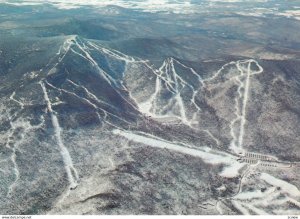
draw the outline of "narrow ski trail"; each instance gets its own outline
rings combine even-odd
[[[69,187],[70,189],[74,189],[77,187],[79,179],[78,173],[73,164],[73,162],[69,152],[66,146],[64,145],[62,137],[61,138],[62,132],[62,128],[60,127],[58,119],[55,111],[53,111],[51,102],[49,98],[47,90],[45,86],[44,82],[40,82],[40,85],[42,89],[44,95],[44,99],[47,105],[47,108],[49,113],[51,117],[52,125],[54,129],[54,132],[57,143],[60,149],[60,152],[62,156],[64,162],[64,166],[68,177],[69,183]]]

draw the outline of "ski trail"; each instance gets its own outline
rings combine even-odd
[[[89,53],[86,50],[87,48],[85,44],[83,42],[83,46],[81,46],[75,37],[74,42],[77,47],[84,55],[79,54],[79,53],[72,49],[71,51],[88,61],[97,71],[102,78],[114,89],[116,93],[118,93],[120,97],[134,109],[138,110],[137,107],[125,98],[116,87],[120,87],[120,86],[125,90],[127,90],[122,83],[120,83],[106,72],[102,69]]]
[[[233,63],[237,66],[236,67],[241,74],[232,78],[238,83],[238,87],[237,91],[238,95],[235,99],[235,111],[234,113],[236,117],[231,121],[229,126],[230,128],[230,133],[232,140],[230,146],[231,150],[238,154],[245,153],[243,148],[243,144],[245,133],[245,127],[247,120],[247,107],[249,100],[249,98],[251,75],[263,73],[263,68],[255,60],[249,59],[251,60],[238,61]],[[258,67],[259,71],[252,71],[250,66],[254,63]],[[242,65],[244,65],[247,64],[246,70]],[[242,87],[245,90],[242,93]],[[239,124],[239,128],[235,127]],[[240,99],[241,101],[241,107],[240,104]],[[219,74],[221,73],[216,73]]]
[[[230,62],[224,65],[212,76],[206,79],[202,79],[200,75],[193,69],[188,67],[177,60],[173,58],[166,59],[158,70],[154,69],[145,61],[143,63],[152,70],[156,77],[155,86],[155,90],[148,99],[143,102],[137,104],[141,112],[156,118],[179,118],[182,123],[194,129],[194,128],[198,123],[196,120],[198,113],[202,111],[200,107],[196,102],[196,98],[199,94],[201,86],[205,87],[209,83],[218,78],[226,68],[231,65],[235,66],[239,72],[239,75],[227,79],[230,80],[234,80],[238,85],[237,91],[238,95],[235,99],[235,111],[234,109],[235,118],[230,123],[230,134],[232,137],[230,148],[237,154],[244,152],[242,148],[244,138],[247,113],[247,106],[249,99],[250,85],[251,75],[262,73],[263,69],[255,60],[243,60]],[[197,76],[197,80],[199,81],[199,87],[195,87],[183,79],[176,71],[174,64],[175,63],[186,69],[190,70],[193,75]],[[172,93],[172,97],[166,100],[166,102],[163,106],[158,105],[160,98],[160,93],[166,92],[167,90]],[[186,88],[192,91],[189,104],[182,97],[181,91]],[[254,64],[257,66],[259,70],[252,70],[250,66]],[[248,64],[246,70],[242,65]],[[191,108],[190,108],[185,104],[188,104]]]
[[[99,47],[99,46],[91,42],[89,42],[87,43],[95,49],[101,52],[103,52],[112,57],[119,60],[122,60],[128,63],[129,62],[137,62],[137,60],[136,60],[132,57],[130,57],[119,51],[111,49],[111,47],[109,50],[103,47]]]
[[[22,133],[19,142],[18,142],[13,145],[15,146],[11,148],[12,152],[11,158],[10,158],[13,164],[13,168],[15,176],[13,183],[9,186],[8,190],[7,197],[9,197],[11,196],[14,189],[17,183],[20,178],[20,173],[17,162],[17,156],[16,154],[18,146],[23,140],[24,138],[24,133]]]
[[[194,71],[193,69],[186,66],[173,58],[166,59],[158,70],[153,69],[147,62],[144,62],[147,67],[151,69],[153,73],[156,77],[155,85],[155,89],[154,93],[150,97],[150,98],[143,102],[138,104],[140,110],[144,113],[150,115],[155,118],[175,118],[180,120],[184,124],[194,129],[193,125],[197,125],[197,122],[193,121],[201,110],[200,106],[196,102],[196,97],[202,84],[202,79],[199,74]],[[191,85],[183,78],[177,73],[174,64],[175,63],[190,71],[192,75],[196,76],[200,86]],[[189,113],[185,102],[182,97],[182,89],[188,88],[192,93],[189,104],[192,108],[193,112]],[[160,98],[160,92],[165,92],[169,91],[172,96],[170,99],[166,100],[166,104],[159,106],[158,102]]]
[[[167,84],[167,88],[171,93],[176,94],[176,92],[177,91],[173,90],[173,88],[169,81],[168,81],[161,75],[162,73],[161,69],[158,70],[153,67],[147,63],[149,62],[147,61],[142,61],[142,63],[146,65],[148,69],[149,68],[151,70],[154,75],[160,79],[163,83]],[[172,88],[171,89],[171,90],[168,89]]]
[[[78,84],[69,79],[65,80],[77,88],[79,88],[83,89],[88,98],[89,98],[93,101],[90,101],[89,99],[81,97],[72,92],[68,91],[70,94],[74,95],[78,98],[80,98],[84,100],[88,100],[90,102],[94,101],[95,102],[99,104],[102,104],[108,107],[117,111],[119,111],[120,110],[116,107],[100,99],[94,94],[90,91],[84,86]],[[111,113],[104,109],[99,107],[92,103],[96,108],[104,113],[104,121],[106,121],[107,115],[109,115],[116,118],[121,121],[126,122],[124,123],[131,124],[128,121],[112,113]],[[52,85],[48,84],[51,86],[55,89],[66,91],[66,90],[57,88]]]
[[[119,110],[114,106],[112,105],[107,103],[107,102],[101,100],[95,95],[84,86],[78,84],[69,79],[65,80],[74,86],[78,88],[79,88],[83,89],[85,93],[86,93],[88,97],[100,104],[106,105],[107,106],[115,110]]]
[[[222,215],[223,215],[223,210],[220,206],[220,201],[219,199],[216,203],[215,207],[219,214]]]
[[[68,150],[64,145],[61,135],[62,130],[59,124],[59,122],[55,112],[53,111],[50,99],[49,99],[47,91],[45,85],[42,81],[40,81],[40,85],[42,89],[47,106],[47,108],[50,114],[55,135],[56,139],[57,142],[60,149],[60,152],[62,156],[64,163],[65,168],[68,178],[70,185],[69,189],[74,189],[77,187],[79,178],[76,169],[74,168],[72,160]]]
[[[153,115],[155,114],[151,113],[151,109],[155,107],[155,102],[153,102],[157,99],[155,98],[159,95],[160,89],[160,81],[159,77],[156,77],[155,87],[155,91],[148,100],[140,104],[139,103],[139,108],[143,113],[148,114],[152,116],[155,116]]]
[[[191,146],[182,146],[175,143],[160,139],[153,136],[153,137],[148,134],[142,135],[141,136],[141,132],[138,134],[131,132],[118,129],[115,129],[111,132],[115,135],[118,135],[128,139],[129,140],[133,141],[150,146],[156,148],[165,149],[185,154],[192,156],[201,158],[205,163],[217,165],[220,164],[224,164],[225,167],[219,174],[224,177],[234,177],[239,175],[239,170],[245,165],[236,161],[236,157],[225,153],[219,152],[217,153],[213,150],[207,147],[198,148]]]
[[[209,78],[203,79],[201,77],[194,69],[190,68],[173,58],[166,59],[158,70],[153,69],[147,62],[143,62],[150,68],[151,68],[156,76],[155,89],[154,93],[145,101],[141,103],[137,103],[141,112],[152,116],[156,118],[160,118],[169,116],[170,118],[175,117],[179,118],[182,123],[192,128],[198,123],[194,121],[197,117],[197,114],[202,111],[200,107],[196,102],[196,98],[199,94],[201,86],[205,87],[209,83],[218,78],[226,68],[231,65],[235,66],[239,72],[239,75],[227,79],[230,80],[234,80],[238,85],[238,89],[237,91],[238,95],[235,99],[235,112],[234,110],[235,118],[230,123],[230,134],[232,137],[231,148],[236,154],[243,153],[243,143],[245,132],[245,127],[247,119],[247,108],[249,97],[251,76],[263,72],[263,68],[254,60],[247,60],[233,61],[225,64],[213,75]],[[190,71],[192,75],[197,76],[197,80],[199,81],[199,87],[193,86],[180,76],[176,71],[174,64],[175,63]],[[166,102],[163,106],[156,105],[160,99],[160,92],[165,92],[165,89],[169,90],[174,95],[169,99]],[[186,101],[182,98],[181,93],[186,87],[192,91],[189,104],[192,108],[188,108],[186,105]],[[257,66],[258,70],[252,70],[251,67],[254,63]],[[244,65],[248,65],[245,69]]]
[[[18,100],[16,99],[15,98],[16,92],[14,91],[9,98],[11,100],[17,103],[20,107],[22,110],[24,108],[24,104]]]
[[[237,209],[244,215],[250,215],[250,212],[246,209],[248,208],[245,208],[244,204],[241,203],[237,201],[232,201],[232,203],[236,209]]]
[[[11,156],[5,161],[7,162],[8,160],[12,162],[14,175],[15,176],[13,181],[8,188],[7,197],[11,197],[12,194],[20,178],[20,174],[19,167],[17,161],[17,152],[20,152],[19,147],[22,143],[24,141],[25,137],[26,134],[33,129],[35,130],[36,129],[41,128],[44,123],[43,117],[41,117],[41,123],[37,125],[31,125],[29,121],[25,121],[27,120],[21,118],[13,119],[14,115],[15,116],[23,110],[25,105],[24,103],[20,101],[15,98],[16,93],[15,91],[10,95],[9,100],[10,100],[16,103],[20,106],[20,109],[13,115],[8,115],[8,116],[10,127],[8,134],[7,140],[5,146],[7,149],[11,150]]]
[[[254,206],[250,204],[249,203],[247,207],[251,210],[258,215],[269,215],[267,212]]]
[[[220,145],[220,141],[208,130],[202,130],[205,132],[215,141],[218,146]]]
[[[297,187],[283,180],[277,178],[269,174],[265,173],[258,173],[257,183],[265,186],[265,182],[268,186],[264,192],[259,187],[255,190],[249,191],[242,191],[241,186],[237,194],[230,198],[233,205],[239,210],[243,213],[249,210],[256,214],[261,215],[271,214],[268,212],[272,212],[272,214],[278,214],[275,212],[282,212],[279,214],[287,214],[287,209],[294,214],[299,214],[300,202],[294,198],[300,199],[300,192]],[[289,209],[289,203],[294,204],[298,208]],[[248,167],[251,168],[256,165],[253,165]],[[244,183],[241,181],[241,185]]]
[[[117,85],[117,82],[108,74],[102,69],[100,67],[98,64],[84,48],[80,45],[76,39],[75,38],[75,43],[76,45],[85,56],[82,55],[81,57],[82,57],[88,61],[96,68],[98,72],[104,80],[106,80],[108,84],[113,85]],[[74,50],[71,51],[75,52]],[[79,56],[79,53],[75,53],[78,54]]]
[[[90,49],[82,42],[81,41],[82,45],[77,41],[79,40],[76,35],[72,35],[67,39],[59,49],[60,50],[56,53],[59,57],[58,60],[50,69],[47,74],[50,75],[54,73],[56,68],[63,60],[69,51],[70,51],[89,62],[97,71],[102,78],[120,95],[120,97],[134,109],[138,110],[136,106],[129,101],[128,101],[126,97],[124,97],[116,87],[117,87],[121,86],[125,91],[126,89],[122,83],[119,83],[112,77],[101,68],[98,64],[92,57],[87,50]],[[129,59],[125,62],[131,62],[135,61],[133,58],[131,59],[128,58],[129,56],[124,55],[122,56],[126,57]],[[71,46],[75,45],[79,50],[82,54],[78,52]],[[120,55],[116,55],[113,57],[118,58],[127,59],[121,57],[121,53],[119,52]],[[96,48],[96,45],[92,43],[88,43],[94,48]],[[104,51],[107,55],[109,50],[105,49]],[[46,67],[50,66],[51,60],[47,65]],[[117,53],[115,50],[115,53],[111,52],[110,55]],[[101,101],[98,99],[97,97],[97,101]],[[103,101],[100,102],[104,103]]]
[[[63,92],[73,96],[83,101],[94,108],[96,112],[94,113],[96,113],[99,120],[101,122],[103,121],[107,123],[109,121],[105,120],[107,119],[107,115],[109,115],[127,124],[129,124],[131,123],[118,116],[103,109],[99,107],[93,103],[88,99],[77,95],[77,94],[61,88],[58,88],[47,82],[46,82],[48,86],[61,92]],[[98,110],[99,110],[105,114],[104,119],[101,119],[101,117],[99,113],[98,114]],[[70,83],[74,85],[76,83],[69,81],[71,80],[66,80]],[[98,98],[97,98],[93,100],[96,100],[97,102]],[[52,103],[51,105],[53,105]]]
[[[15,177],[13,183],[9,186],[7,194],[7,197],[10,197],[20,177],[20,174],[17,162],[17,156],[16,154],[18,145],[17,143],[13,144],[14,143],[10,139],[14,137],[14,132],[18,127],[13,121],[13,116],[11,115],[8,116],[9,120],[9,123],[11,127],[5,147],[11,150],[12,152],[11,157],[10,155],[10,160],[13,164],[13,169]],[[20,104],[21,111],[24,107],[24,104],[21,102],[15,99],[16,92],[14,91],[10,96],[9,98],[10,100],[16,102],[19,106]],[[22,141],[24,137],[24,136],[23,132],[21,135],[21,139],[18,141]],[[15,114],[16,115],[18,112],[15,113]],[[13,145],[11,146],[12,143]]]
[[[199,76],[201,75],[197,73],[194,69],[183,64],[177,60],[173,58],[171,59],[176,62],[178,64],[185,68],[190,70],[194,76],[195,75],[198,79],[199,81],[203,86],[203,80],[201,76]]]
[[[193,86],[192,86],[181,77],[179,75],[176,71],[175,68],[174,64],[174,60],[172,57],[169,62],[170,64],[171,70],[173,74],[174,81],[176,86],[177,95],[175,96],[176,102],[179,108],[180,113],[180,117],[182,118],[183,123],[191,127],[192,127],[192,121],[188,121],[190,120],[187,117],[187,113],[184,104],[184,102],[181,96],[181,91],[185,86],[189,87],[192,90],[193,94],[191,101],[193,103],[194,103],[196,109],[199,111],[201,110],[197,104],[195,102],[194,97],[195,99],[195,94],[196,92]],[[180,81],[181,83],[181,84],[179,83]],[[181,90],[180,89],[181,86]]]
[[[260,179],[271,185],[276,187],[280,187],[284,193],[285,193],[293,197],[300,197],[300,192],[297,187],[287,182],[274,177],[266,173],[262,173],[260,176]]]
[[[190,121],[188,121],[188,119],[186,115],[185,106],[184,108],[184,103],[180,94],[179,92],[175,97],[175,99],[178,101],[176,102],[179,108],[180,113],[180,117],[183,123],[189,125],[187,126],[191,126]]]
[[[63,60],[70,50],[72,45],[76,38],[76,35],[72,35],[66,40],[64,42],[62,46],[60,46],[59,51],[55,54],[58,55],[58,62],[55,63],[48,71],[48,75],[50,75],[54,73],[56,68]],[[51,61],[51,59],[48,64],[47,63],[46,68],[50,65]],[[61,52],[64,50],[64,53]]]
[[[237,63],[233,61],[228,63],[227,63],[222,66],[215,74],[212,74],[214,75],[210,77],[202,80],[204,82],[208,82],[212,81],[217,78],[220,74],[225,68],[226,67],[230,65],[236,64]],[[204,85],[205,87],[205,84]]]
[[[247,105],[249,97],[250,78],[251,64],[252,60],[251,62],[248,63],[247,73],[244,91],[243,100],[243,105],[241,115],[240,129],[239,138],[238,144],[239,148],[242,148],[244,136],[244,132],[246,120],[246,113]]]
[[[11,185],[9,186],[7,194],[7,197],[10,197],[15,186],[20,177],[20,174],[18,166],[16,159],[17,158],[16,153],[16,144],[13,145],[13,147],[9,146],[12,142],[10,140],[14,133],[14,131],[11,131],[11,133],[8,137],[8,139],[6,143],[6,147],[10,149],[12,152],[11,156],[9,158],[13,165],[13,170],[15,178],[14,179]],[[13,130],[15,129],[14,126],[12,126]]]
[[[17,162],[16,161],[16,145],[13,146],[15,147],[11,147],[10,144],[12,143],[10,139],[13,137],[15,128],[16,128],[10,120],[10,124],[12,129],[8,137],[8,139],[6,143],[6,147],[12,151],[12,153],[10,157],[10,159],[13,164],[13,170],[15,177],[13,183],[9,186],[7,194],[7,197],[10,197],[15,186],[20,177],[20,174]]]

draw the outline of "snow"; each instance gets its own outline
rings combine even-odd
[[[59,124],[59,122],[55,112],[53,111],[50,99],[49,99],[47,91],[44,83],[40,82],[44,96],[45,102],[46,100],[48,110],[51,116],[52,123],[54,130],[55,135],[58,145],[60,149],[60,152],[62,156],[67,174],[70,184],[70,188],[74,188],[77,186],[79,178],[76,170],[73,165],[72,159],[68,150],[65,146],[62,139],[61,134],[62,130]]]
[[[227,65],[231,64],[235,64],[240,74],[232,78],[238,83],[237,96],[235,99],[235,112],[236,118],[233,119],[230,124],[230,133],[232,137],[232,141],[230,146],[233,151],[237,154],[243,152],[243,142],[245,133],[245,129],[247,113],[247,106],[249,99],[249,93],[251,88],[250,85],[250,80],[252,75],[259,74],[263,72],[263,68],[259,65],[257,61],[252,59],[248,60],[243,60],[235,62],[228,63]],[[255,64],[258,68],[258,72],[251,69],[251,64]],[[235,124],[238,123],[239,127],[238,131],[235,130]],[[223,66],[217,73],[215,77],[222,72]],[[241,98],[242,103],[241,110],[239,104]],[[244,88],[244,93],[240,93],[242,88]],[[244,67],[245,64],[248,67]]]
[[[255,213],[260,215],[264,215],[272,213],[275,214],[289,214],[289,212],[294,212],[291,214],[297,214],[300,212],[295,209],[287,209],[287,205],[288,207],[290,202],[299,207],[300,207],[299,201],[291,197],[300,197],[299,190],[293,185],[289,183],[270,175],[266,173],[260,173],[257,182],[260,185],[265,182],[269,185],[266,190],[262,192],[260,188],[250,191],[240,192],[232,198],[232,204],[244,214],[248,214],[250,210]],[[282,188],[279,190],[276,188],[278,187]]]
[[[11,162],[13,165],[12,169],[13,169],[14,178],[8,189],[7,196],[8,197],[10,197],[16,186],[20,178],[20,174],[17,159],[17,152],[21,153],[20,149],[19,148],[26,139],[28,132],[36,129],[41,128],[44,123],[44,119],[43,117],[39,118],[41,119],[41,123],[37,125],[31,125],[30,122],[23,118],[19,118],[17,117],[19,112],[21,112],[24,108],[25,104],[16,98],[16,91],[15,91],[10,95],[9,100],[14,102],[17,103],[18,107],[18,111],[17,111],[13,114],[8,114],[7,116],[9,120],[10,127],[12,127],[8,130],[7,139],[5,145],[5,147],[11,151],[11,154],[9,158],[5,160],[1,160],[1,163]],[[14,140],[13,141],[13,137],[17,137],[15,131],[18,130],[20,131],[19,137]],[[1,172],[5,172],[8,170],[0,170]],[[10,168],[8,164],[7,163],[6,168]]]
[[[272,188],[267,190],[268,191],[262,192],[260,191],[262,190],[256,190],[249,192],[251,191],[247,192],[244,192],[240,193],[233,198],[241,200],[254,199],[254,198],[256,199],[265,197],[266,195],[270,195],[272,193],[277,189],[273,187]]]
[[[237,201],[233,200],[232,203],[234,206],[235,207],[244,215],[250,215],[249,211],[243,206],[245,205]]]
[[[260,177],[263,180],[267,183],[276,187],[280,187],[284,193],[288,194],[293,197],[300,197],[300,192],[297,187],[287,182],[270,175],[266,173],[262,173]]]
[[[222,164],[226,165],[225,169],[220,173],[221,176],[230,178],[235,177],[239,175],[239,170],[246,164],[242,164],[237,162],[235,157],[228,154],[222,153],[221,152],[217,153],[211,149],[207,147],[196,148],[192,146],[188,145],[183,146],[178,144],[161,139],[155,137],[148,134],[141,135],[141,133],[137,134],[132,132],[120,130],[121,129],[114,129],[112,132],[113,134],[121,136],[133,141],[157,148],[170,150],[200,158],[206,163],[214,165]]]
[[[151,69],[156,78],[155,85],[155,90],[149,99],[138,103],[137,104],[141,112],[154,118],[160,118],[179,119],[184,124],[192,128],[197,124],[196,118],[201,109],[195,101],[196,96],[199,95],[200,88],[203,83],[201,76],[192,68],[190,68],[181,63],[177,60],[173,58],[167,58],[163,63],[159,69],[154,69],[145,62],[143,63]],[[188,70],[188,73],[196,77],[198,85],[192,85],[183,78],[176,70],[174,65],[175,63]],[[188,88],[192,93],[191,97],[188,103],[186,100],[185,101],[181,92],[184,88]],[[161,99],[161,93],[165,92],[170,93],[171,97],[162,105],[159,100]],[[189,105],[191,105],[193,109],[193,112],[188,112]]]

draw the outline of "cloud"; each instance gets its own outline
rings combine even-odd
[[[193,11],[193,8],[191,2],[186,0],[187,1],[153,0],[140,1],[114,0],[44,0],[46,1],[38,0],[34,0],[12,1],[6,1],[0,0],[0,3],[4,3],[18,6],[33,5],[41,5],[47,3],[52,5],[60,9],[71,9],[78,8],[84,6],[105,7],[111,5],[121,6],[120,7],[133,9],[140,10],[147,12],[166,12],[181,13],[185,13]]]
[[[67,10],[79,8],[85,6],[91,6],[95,8],[103,8],[107,6],[112,5],[130,9],[153,13],[159,12],[183,14],[189,14],[213,11],[215,9],[224,10],[224,8],[229,9],[234,9],[230,12],[244,16],[251,16],[262,17],[266,15],[284,16],[285,17],[292,18],[300,20],[299,7],[291,7],[289,11],[285,6],[283,10],[278,10],[278,8],[273,8],[281,5],[277,1],[273,0],[18,0],[0,0],[0,3],[10,4],[17,6],[31,6],[35,5],[50,4],[59,9]],[[261,8],[253,7],[253,4],[257,4]],[[282,4],[284,5],[286,0],[284,0]],[[261,3],[269,2],[266,4],[261,4]]]

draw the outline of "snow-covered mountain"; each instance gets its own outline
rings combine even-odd
[[[36,60],[25,65],[13,64],[18,52],[13,52],[5,74],[1,74],[1,161],[1,196],[6,198],[0,200],[1,213],[32,214],[41,213],[58,214],[137,214],[142,213],[159,214],[231,214],[236,212],[246,214],[296,214],[299,210],[298,178],[284,180],[287,175],[298,176],[298,154],[296,135],[285,130],[300,123],[291,109],[279,114],[281,100],[278,91],[287,98],[289,92],[297,93],[297,84],[271,72],[276,62],[250,59],[238,59],[231,61],[214,61],[216,67],[206,72],[197,71],[211,64],[210,60],[197,63],[202,67],[196,71],[187,61],[169,57],[159,64],[137,57],[130,56],[105,46],[95,40],[90,40],[74,35],[29,42],[24,40],[18,51],[33,51],[23,59]],[[292,138],[284,151],[265,136],[279,139],[288,135]],[[277,120],[276,125],[286,128],[278,131],[278,138],[269,127],[269,120],[280,115],[287,120]],[[8,54],[4,47],[3,53]]]
[[[189,1],[161,0],[157,1],[119,0],[104,1],[34,0],[0,0],[0,214],[180,214],[224,214],[256,214],[297,215],[300,211],[299,151],[300,121],[300,38],[299,5],[298,1],[278,0],[198,0]]]

